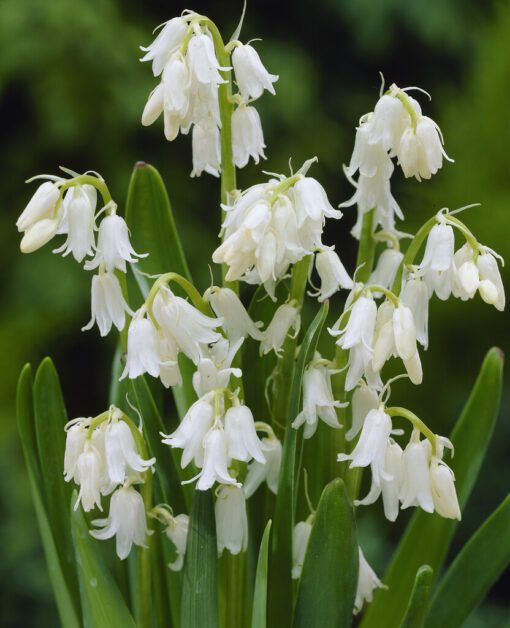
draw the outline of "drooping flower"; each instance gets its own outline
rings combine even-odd
[[[116,536],[116,550],[118,557],[122,560],[128,557],[133,544],[146,548],[146,539],[148,532],[146,522],[146,515],[142,495],[131,486],[122,486],[115,491],[111,497],[109,513],[108,518],[91,521],[93,525],[101,529],[90,531],[91,535],[98,540],[105,540]]]
[[[224,419],[224,427],[227,443],[227,449],[229,457],[237,460],[246,462],[253,459],[265,465],[266,460],[261,449],[261,444],[256,432],[253,415],[250,409],[244,405],[234,405],[226,411]]]
[[[91,329],[96,322],[102,336],[107,336],[113,324],[120,331],[124,328],[125,322],[125,313],[131,311],[124,298],[120,284],[115,274],[108,272],[101,272],[97,275],[94,275],[92,279],[91,296],[91,310],[92,314],[90,322],[82,328],[82,331]]]
[[[403,453],[402,460],[402,481],[400,498],[402,503],[402,510],[411,506],[418,506],[430,513],[434,511],[434,503],[432,497],[430,475],[429,469],[430,465],[430,444],[428,440],[420,440],[420,432],[414,429],[409,442]]]
[[[138,450],[131,430],[125,422],[112,417],[110,421],[106,426],[104,430],[104,438],[106,462],[108,473],[112,482],[116,484],[122,484],[127,480],[140,480],[140,474],[151,468],[155,462],[155,457],[147,460],[143,459]]]
[[[331,249],[325,249],[316,254],[315,261],[315,266],[321,282],[320,290],[318,292],[318,301],[322,302],[332,296],[342,288],[350,290],[353,288],[353,282],[335,251]]]
[[[260,352],[262,356],[273,350],[278,355],[287,336],[293,328],[297,334],[300,323],[299,310],[294,302],[280,305],[264,333],[260,346]]]
[[[428,325],[429,303],[429,295],[427,286],[417,273],[413,273],[404,282],[400,296],[400,300],[411,310],[415,324],[417,341],[422,345],[424,349],[428,349]]]
[[[234,291],[229,288],[222,288],[214,286],[208,289],[204,295],[204,299],[209,302],[216,315],[223,320],[222,326],[225,330],[231,343],[235,343],[242,338],[249,336],[257,340],[262,340],[263,334],[259,328],[262,324],[253,322],[241,301]]]
[[[259,163],[260,158],[266,159],[264,152],[265,145],[262,127],[260,117],[256,109],[252,106],[247,106],[241,103],[232,114],[232,139],[233,157],[235,165],[239,168],[246,166],[250,158],[254,160],[255,164]]]
[[[54,215],[57,202],[59,198],[59,187],[56,181],[46,181],[39,186],[31,198],[29,202],[17,220],[16,225],[19,232],[26,232],[37,223],[43,220],[57,218]]]
[[[379,285],[389,289],[392,285],[399,267],[404,256],[402,252],[391,248],[386,248],[380,255],[377,261],[375,268],[371,274],[368,281],[369,284]]]
[[[278,76],[270,74],[263,65],[257,52],[250,44],[239,44],[234,49],[232,56],[232,62],[239,90],[244,100],[255,99],[259,98],[265,89],[274,95],[275,90],[272,84],[278,80]]]
[[[353,440],[362,429],[364,421],[370,410],[378,408],[379,400],[378,395],[376,391],[370,387],[362,380],[360,385],[355,389],[352,398],[351,406],[352,414],[352,425],[346,434],[346,440],[349,441]]]
[[[254,460],[249,464],[247,473],[243,487],[246,497],[249,498],[265,480],[270,491],[276,494],[278,490],[278,485],[282,452],[282,446],[280,441],[272,434],[261,439],[261,448],[266,461],[267,462],[263,463]]]
[[[360,547],[359,548],[359,566],[358,579],[354,609],[354,614],[358,614],[362,609],[364,604],[372,601],[373,597],[373,593],[376,588],[387,588],[379,579],[367,561]]]
[[[96,506],[102,511],[101,502],[101,496],[103,485],[104,462],[98,450],[90,440],[86,440],[82,453],[81,453],[76,460],[73,478],[75,482],[80,488],[74,508],[76,510],[80,504],[85,512],[92,510]]]
[[[97,189],[91,185],[75,185],[66,191],[63,201],[63,209],[64,215],[63,219],[64,227],[60,227],[59,232],[68,234],[64,244],[53,252],[61,253],[65,256],[71,253],[77,262],[81,263],[85,257],[93,253],[94,242],[95,212],[97,200]]]
[[[154,76],[159,76],[162,72],[169,58],[181,45],[189,25],[185,19],[181,17],[176,17],[166,22],[153,42],[147,47],[140,47],[146,53],[140,61],[152,61],[152,67]]]
[[[125,273],[126,271],[126,262],[132,263],[136,263],[138,257],[145,257],[147,254],[139,254],[134,251],[129,239],[129,231],[126,222],[122,217],[112,213],[101,220],[99,227],[97,246],[95,257],[91,260],[86,262],[85,267],[86,270],[92,270],[103,265],[107,272],[112,273],[117,269]]]
[[[198,481],[196,487],[199,490],[209,490],[217,480],[220,484],[231,484],[237,486],[241,485],[231,476],[228,469],[228,460],[227,441],[225,433],[222,427],[217,426],[210,429],[203,440],[204,454],[204,460],[201,472],[198,475]]]
[[[134,316],[129,326],[128,335],[127,357],[125,366],[120,379],[127,377],[134,379],[145,373],[147,373],[154,377],[159,377],[162,360],[158,345],[159,341],[158,337],[158,333],[151,319],[145,315],[145,309],[141,308]]]
[[[233,485],[221,485],[217,492],[215,506],[216,531],[218,555],[220,556],[226,548],[231,554],[235,555],[246,551],[248,546],[248,523],[246,509],[245,496],[241,487]]]
[[[177,555],[175,561],[169,563],[169,568],[173,571],[180,571],[183,567],[186,550],[187,541],[189,526],[189,516],[185,514],[180,514],[174,517],[169,517],[165,531],[166,535],[174,545],[176,550]]]
[[[305,521],[298,522],[294,527],[292,534],[292,570],[291,575],[292,579],[298,579],[300,578],[312,529],[313,515],[312,515]]]
[[[203,357],[198,361],[197,369],[193,375],[192,379],[193,387],[199,398],[203,396],[209,392],[228,387],[231,375],[237,378],[242,377],[242,372],[239,368],[231,367],[233,360],[244,339],[239,339],[236,343],[230,344],[227,339],[222,338],[211,346],[208,353],[208,357]]]
[[[205,121],[194,125],[192,133],[192,142],[193,168],[191,173],[191,177],[200,176],[204,171],[214,176],[219,177],[221,170],[221,157],[220,134],[218,127],[214,124]]]

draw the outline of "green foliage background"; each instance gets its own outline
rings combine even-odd
[[[14,421],[14,386],[21,366],[51,353],[59,370],[71,417],[99,413],[105,404],[112,343],[100,340],[95,330],[82,335],[78,330],[88,320],[90,277],[75,264],[52,255],[48,247],[26,258],[19,253],[15,220],[34,189],[22,181],[37,173],[55,172],[58,165],[101,171],[120,206],[123,202],[134,161],[151,161],[165,178],[192,270],[203,290],[208,282],[208,268],[198,262],[213,250],[219,222],[217,181],[208,176],[190,181],[191,157],[189,137],[166,143],[160,123],[144,130],[138,122],[148,93],[155,83],[148,66],[140,65],[138,45],[150,42],[152,28],[188,7],[209,15],[228,37],[239,17],[242,2],[200,1],[190,7],[176,2],[117,0],[1,0],[0,5],[0,59],[1,167],[0,258],[1,265],[0,330],[0,619],[3,627],[56,625],[56,618]],[[324,184],[334,205],[353,193],[340,168],[350,157],[357,118],[372,108],[380,88],[379,71],[400,85],[419,85],[432,93],[434,101],[423,105],[444,131],[447,153],[456,160],[429,182],[404,181],[399,173],[394,178],[394,192],[408,219],[402,229],[414,229],[442,206],[456,207],[477,201],[483,204],[463,216],[480,240],[510,258],[510,175],[508,105],[510,98],[510,9],[507,2],[454,0],[318,0],[311,5],[289,1],[250,0],[242,39],[264,38],[257,46],[268,69],[280,75],[276,98],[266,95],[259,103],[268,149],[264,170],[285,171],[290,155],[295,166],[315,154],[321,159],[313,174]],[[431,315],[431,347],[423,357],[425,384],[417,390],[404,381],[394,385],[394,395],[443,433],[447,434],[467,395],[485,350],[494,343],[508,350],[508,312],[501,314],[477,300],[464,304],[453,300],[445,304],[433,300]],[[509,395],[505,392],[499,426],[478,486],[461,525],[458,542],[465,541],[508,491]],[[378,507],[361,511],[361,535],[368,559],[381,570],[401,528],[385,525]],[[468,628],[507,626],[508,607],[504,607],[508,575],[495,588],[486,603],[467,623]],[[355,247],[348,234],[356,213],[348,208],[342,221],[329,228],[326,240],[336,244],[346,264],[352,271]],[[254,181],[259,170],[251,165],[238,176],[241,188]]]

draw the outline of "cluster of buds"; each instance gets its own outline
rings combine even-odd
[[[244,167],[251,157],[258,164],[260,157],[265,158],[264,151],[265,146],[260,118],[257,111],[250,103],[261,96],[264,90],[275,93],[273,84],[279,77],[268,73],[253,46],[235,40],[225,46],[214,24],[207,18],[192,12],[187,12],[180,17],[174,18],[165,24],[156,38],[147,48],[142,48],[146,53],[141,61],[152,61],[153,76],[161,76],[161,81],[150,95],[142,116],[142,124],[151,125],[162,113],[164,118],[164,130],[167,140],[173,141],[179,133],[187,134],[192,126],[193,171],[190,176],[199,176],[204,171],[215,176],[221,172],[221,129],[223,123],[219,103],[219,90],[223,86],[225,99],[229,100],[229,105],[236,105],[231,121],[233,161],[237,167]],[[239,92],[231,96],[229,73],[233,67]]]
[[[125,327],[126,313],[131,313],[123,293],[117,273],[126,274],[126,263],[136,263],[138,257],[144,257],[135,252],[130,242],[127,224],[117,213],[117,206],[112,200],[104,180],[98,175],[85,174],[81,175],[65,169],[70,178],[46,175],[47,180],[39,186],[16,223],[19,231],[24,233],[20,246],[23,253],[30,253],[42,247],[57,235],[67,235],[66,241],[53,253],[71,254],[80,265],[86,257],[91,257],[83,263],[85,270],[99,270],[92,278],[91,301],[92,320],[82,329],[87,330],[97,323],[101,336],[107,336],[113,325],[120,331]],[[105,205],[96,213],[98,190],[101,194]],[[98,226],[96,222],[100,214],[104,214]]]
[[[287,177],[281,174],[265,183],[253,186],[237,196],[232,204],[223,206],[226,216],[222,229],[223,241],[213,254],[213,262],[225,264],[228,268],[226,279],[230,281],[242,280],[250,284],[263,284],[269,294],[273,297],[276,283],[284,277],[291,266],[306,256],[325,249],[321,239],[326,218],[341,218],[341,212],[332,207],[322,186],[313,178],[306,176],[309,168],[314,160],[310,160],[295,174]],[[335,272],[330,269],[342,263],[338,259],[322,262],[321,273],[326,280]],[[350,287],[348,274],[344,273],[343,283]],[[338,256],[331,250],[329,255]]]
[[[447,158],[442,145],[442,136],[439,128],[435,122],[422,114],[420,104],[406,93],[412,88],[401,89],[394,84],[379,99],[373,111],[363,116],[357,129],[355,146],[349,166],[345,170],[347,176],[356,189],[355,195],[342,206],[358,205],[358,220],[353,230],[353,236],[360,238],[363,215],[375,208],[375,224],[380,224],[385,231],[395,232],[395,215],[402,220],[403,214],[391,193],[390,180],[394,170],[392,159],[396,157],[405,177],[415,177],[419,180],[428,179],[442,167],[443,156]],[[352,178],[359,170],[359,177],[356,182]]]
[[[125,559],[129,554],[133,543],[140,546],[145,546],[147,530],[145,504],[142,495],[132,486],[143,484],[151,473],[155,462],[155,458],[147,459],[143,457],[145,446],[141,433],[121,410],[113,406],[108,411],[94,418],[81,418],[70,421],[66,427],[67,434],[64,464],[64,476],[66,481],[73,481],[80,489],[74,509],[78,508],[80,503],[85,513],[97,508],[102,511],[101,497],[111,495],[108,518],[93,520],[92,524],[98,528],[90,532],[95,538],[103,540],[115,536],[117,553],[120,559]]]

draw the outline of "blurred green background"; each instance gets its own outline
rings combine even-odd
[[[197,262],[213,250],[218,226],[218,182],[207,175],[192,181],[190,138],[182,137],[170,144],[165,141],[160,123],[146,130],[138,123],[145,101],[155,82],[147,65],[140,64],[138,46],[149,44],[153,27],[188,8],[210,15],[227,38],[237,25],[242,2],[198,1],[191,7],[175,2],[118,0],[4,0],[0,1],[0,105],[2,146],[0,236],[1,281],[0,338],[0,620],[2,626],[53,626],[57,623],[15,425],[14,405],[16,378],[22,365],[52,354],[61,375],[70,416],[96,414],[105,406],[112,344],[99,339],[96,330],[83,334],[78,330],[89,318],[90,276],[70,260],[52,255],[50,247],[24,258],[19,252],[15,221],[35,187],[22,182],[33,174],[55,172],[60,164],[79,171],[95,169],[105,177],[118,203],[123,204],[133,163],[142,159],[155,165],[165,178],[191,266],[203,289],[208,281],[208,269]],[[320,160],[313,173],[325,186],[334,205],[350,197],[352,190],[340,170],[352,151],[355,124],[360,115],[372,109],[379,92],[381,70],[388,82],[425,87],[434,97],[430,104],[420,97],[427,113],[442,126],[448,154],[454,159],[430,182],[405,181],[397,172],[392,189],[407,217],[403,230],[416,228],[438,209],[479,202],[483,205],[462,215],[481,241],[509,257],[510,212],[509,103],[510,99],[510,9],[507,2],[459,0],[317,0],[313,4],[253,0],[249,2],[242,39],[263,38],[256,46],[269,70],[280,75],[275,98],[265,94],[259,103],[268,149],[264,170],[286,172],[289,156],[296,167],[315,154]],[[510,336],[507,313],[501,314],[476,299],[470,303],[432,301],[431,347],[424,356],[425,384],[416,390],[406,382],[395,384],[394,395],[442,432],[447,434],[468,393],[486,349],[495,344],[507,351]],[[456,539],[457,548],[502,499],[508,489],[510,432],[506,391],[495,439]],[[361,512],[361,529],[368,559],[381,570],[401,528],[386,526],[375,507]],[[468,628],[509,626],[505,599],[509,577],[502,578],[480,610],[467,623]],[[348,208],[343,220],[328,229],[326,241],[336,243],[346,265],[352,270],[355,250],[349,235],[355,212]],[[255,181],[261,172],[251,165],[238,176],[241,188]]]

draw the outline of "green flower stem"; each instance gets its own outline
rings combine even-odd
[[[417,415],[407,409],[400,407],[392,407],[388,408],[385,408],[384,412],[390,416],[399,416],[406,419],[430,441],[432,448],[432,455],[436,455],[436,436]]]
[[[287,422],[296,418],[287,416],[291,385],[295,364],[296,352],[298,340],[297,335],[293,336],[289,334],[286,339],[283,345],[283,354],[277,366],[276,385],[277,392],[272,411],[273,427],[281,439],[284,432]],[[292,273],[291,285],[289,301],[296,301],[300,309],[303,302],[312,256],[306,256],[294,265]]]
[[[358,250],[356,265],[356,279],[361,282],[366,283],[368,280],[373,268],[375,254],[376,240],[373,233],[374,225],[373,226],[375,208],[364,214],[362,224],[361,235]]]
[[[191,282],[178,273],[170,272],[162,275],[155,281],[148,294],[145,304],[147,311],[155,323],[156,325],[157,323],[154,319],[152,312],[153,303],[159,289],[163,286],[173,282],[179,285],[186,293],[195,307],[204,314],[208,316],[214,316],[207,302],[202,297],[199,292]]]
[[[76,185],[90,185],[96,188],[100,193],[103,199],[104,204],[106,205],[112,201],[111,195],[105,181],[102,179],[95,176],[83,174],[73,178],[67,181],[59,187],[61,197],[66,190]]]
[[[422,225],[422,226],[417,232],[405,253],[396,275],[392,288],[392,292],[398,295],[400,294],[402,283],[402,277],[404,268],[412,264],[422,245],[425,241],[430,231],[437,222],[437,218],[435,215]]]

